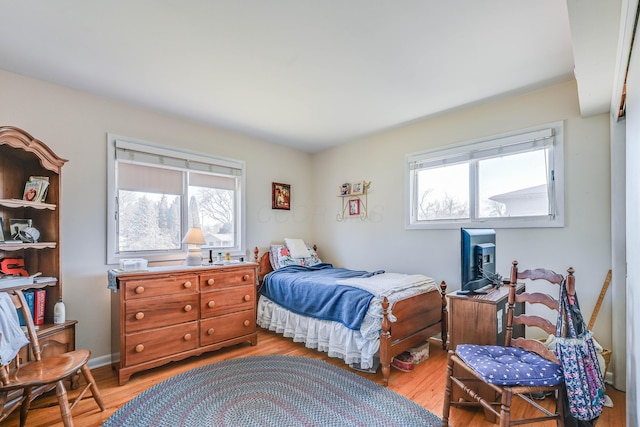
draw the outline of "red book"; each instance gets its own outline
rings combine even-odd
[[[44,323],[45,308],[46,292],[43,288],[38,290],[34,291],[34,325],[40,325]]]

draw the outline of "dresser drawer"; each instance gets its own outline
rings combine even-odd
[[[223,314],[252,309],[255,305],[255,285],[242,286],[227,288],[201,293],[201,318],[205,318]]]
[[[221,269],[218,271],[205,273],[201,275],[201,290],[206,291],[210,289],[250,284],[255,285],[256,281],[255,274],[255,269],[247,269],[245,268],[240,270],[226,269]]]
[[[181,324],[128,335],[125,336],[125,342],[126,362],[127,366],[154,360],[163,357],[194,349],[198,347],[198,323],[194,321],[189,323]]]
[[[129,280],[124,283],[123,295],[126,300],[151,297],[156,296],[189,292],[197,292],[199,288],[198,283],[198,276],[194,274],[192,275],[170,275],[152,278],[137,280]]]
[[[125,302],[125,315],[124,322],[126,334],[143,330],[172,325],[196,320],[200,317],[199,310],[199,294],[194,293],[151,298],[129,300]]]
[[[200,345],[204,346],[243,336],[244,335],[254,333],[256,329],[255,321],[256,319],[256,314],[254,309],[245,311],[206,319],[200,321]]]

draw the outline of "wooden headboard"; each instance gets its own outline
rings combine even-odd
[[[269,255],[269,250],[268,250],[260,256],[259,254],[260,252],[257,246],[254,249],[254,261],[259,265],[258,270],[258,280],[261,285],[264,276],[273,270],[270,260]],[[317,252],[317,246],[313,244],[313,250]]]

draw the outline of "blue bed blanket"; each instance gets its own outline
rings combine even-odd
[[[266,274],[260,293],[277,304],[295,313],[324,320],[340,322],[350,329],[358,330],[373,298],[373,294],[364,290],[348,286],[337,284],[338,280],[357,277],[367,277],[376,273],[338,268],[333,268],[332,264],[323,263],[311,267],[294,265],[287,266]]]

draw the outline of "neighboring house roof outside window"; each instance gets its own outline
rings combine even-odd
[[[489,199],[497,202],[502,203],[506,206],[506,216],[519,216],[536,215],[542,210],[546,209],[548,202],[546,185],[542,184],[537,186],[526,188],[489,197]]]
[[[233,242],[233,234],[227,233],[218,233],[214,234],[205,234],[205,241],[207,242],[206,247],[222,247],[227,245],[231,242]]]

